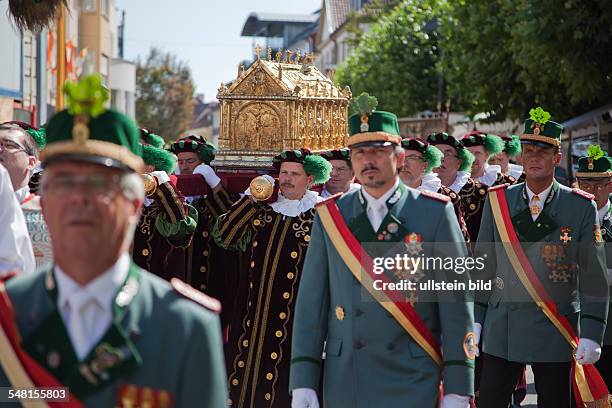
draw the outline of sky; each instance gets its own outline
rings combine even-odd
[[[223,1],[201,0],[114,0],[117,9],[126,11],[124,59],[135,61],[137,57],[145,58],[151,46],[155,46],[172,53],[190,66],[197,93],[204,93],[206,102],[214,100],[219,83],[234,79],[240,62],[252,56],[253,39],[249,37],[240,37],[242,28],[249,14],[253,12],[263,12],[309,14],[321,8],[323,0],[227,0]]]

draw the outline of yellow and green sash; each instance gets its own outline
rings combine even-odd
[[[540,281],[522,247],[514,228],[508,207],[504,188],[497,188],[489,191],[489,198],[494,220],[508,258],[517,276],[533,300],[572,347],[575,351],[578,341],[578,337],[568,319],[558,313],[556,304],[549,295]],[[579,365],[574,357],[572,370],[573,374],[572,379],[577,407],[610,407],[608,400],[608,391],[602,378],[595,367],[591,364]]]
[[[58,387],[65,387],[60,382],[23,350],[17,326],[14,318],[12,305],[4,287],[4,283],[0,280],[0,365],[5,373],[13,388]],[[21,401],[22,406],[29,408],[51,408],[55,407],[80,408],[84,406],[71,394],[67,402]]]

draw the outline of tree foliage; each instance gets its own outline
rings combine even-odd
[[[173,140],[183,131],[188,128],[192,120],[194,86],[189,67],[182,62],[177,60],[176,56],[169,53],[165,53],[156,48],[151,48],[150,52],[145,61],[137,60],[136,87],[136,118],[140,126],[147,128],[153,133],[164,136],[168,140]]]
[[[440,64],[454,95],[459,95],[469,101],[469,113],[490,112],[492,119],[524,119],[531,106],[542,105],[559,121],[584,112],[608,102],[612,89],[612,9],[607,1],[557,0],[472,0],[452,3],[441,25],[442,45],[444,57]]]
[[[340,85],[349,85],[354,95],[367,91],[378,98],[380,110],[389,110],[400,116],[411,115],[419,111],[435,108],[438,101],[439,74],[437,70],[437,63],[440,57],[438,48],[439,34],[435,29],[438,10],[438,2],[434,0],[421,0],[417,1],[405,1],[380,18],[376,23],[371,26],[371,30],[362,36],[357,46],[346,61],[337,68],[336,79]]]
[[[425,110],[436,110],[440,89],[449,95],[452,110],[463,110],[472,115],[483,112],[489,113],[489,120],[524,119],[532,106],[540,105],[553,114],[553,120],[561,121],[610,102],[612,91],[612,8],[607,0],[406,0],[372,24],[370,31],[362,36],[346,62],[338,67],[336,77],[339,83],[350,85],[354,95],[365,91],[379,98],[380,108],[393,111],[402,116]],[[445,87],[439,88],[441,77]]]

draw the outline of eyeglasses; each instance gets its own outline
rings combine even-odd
[[[419,156],[412,155],[408,156],[405,156],[405,161],[414,161],[412,162],[424,161],[423,157]]]
[[[350,171],[350,168],[345,167],[341,168],[334,168],[336,167],[332,168],[332,172],[335,172],[339,174],[345,174]]]
[[[73,175],[61,174],[63,175],[51,176],[43,179],[42,189],[43,193],[61,196],[68,194],[76,190],[81,190],[88,195],[98,197],[111,198],[121,191],[121,182],[122,176],[118,175],[103,175],[99,174],[87,175]]]
[[[4,151],[15,153],[22,151],[28,155],[30,154],[27,149],[23,147],[15,142],[8,140],[0,140],[0,146],[3,152]]]
[[[607,182],[601,183],[593,184],[581,182],[579,183],[579,187],[584,190],[591,190],[591,191],[595,190],[600,191],[606,189],[610,184],[610,180],[605,181]]]

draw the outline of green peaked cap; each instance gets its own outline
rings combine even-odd
[[[612,158],[607,155],[601,148],[599,145],[590,145],[587,149],[587,156],[581,157],[578,161],[578,171],[575,176],[578,178],[604,178],[612,177]]]
[[[395,114],[388,112],[376,110],[377,99],[363,92],[356,100],[351,101],[351,109],[354,113],[349,116],[348,123],[349,137],[347,145],[350,147],[357,147],[357,145],[377,144],[389,145],[393,144],[400,145],[401,139],[398,121]]]
[[[530,110],[530,118],[526,119],[524,123],[524,132],[520,137],[521,143],[528,143],[537,142],[559,147],[561,144],[561,137],[563,130],[563,126],[560,124],[550,120],[551,115],[540,107],[538,107]]]
[[[67,99],[68,109],[60,111],[49,120],[46,129],[46,146],[41,152],[41,160],[44,165],[53,161],[64,160],[89,162],[111,167],[121,168],[141,173],[143,171],[142,148],[140,144],[140,131],[132,119],[118,112],[104,107],[104,103],[108,97],[108,92],[102,85],[98,75],[85,77],[76,84],[68,82],[64,89]]]

